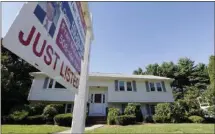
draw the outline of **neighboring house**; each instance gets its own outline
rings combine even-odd
[[[154,107],[157,103],[168,102],[173,102],[174,100],[170,84],[174,80],[169,78],[150,75],[131,75],[99,73],[91,73],[89,76],[89,80],[88,85],[89,89],[88,98],[87,98],[89,105],[89,116],[106,116],[106,107],[114,107],[119,108],[122,113],[127,103],[132,102],[136,102],[141,103],[141,110],[144,115],[152,115],[154,112]],[[74,101],[75,93],[68,89],[65,89],[62,85],[55,81],[47,77],[45,73],[41,72],[35,72],[30,75],[35,76],[29,93],[28,100],[32,102],[39,102],[43,101],[48,102],[52,102],[65,104],[65,113],[69,113],[72,112]]]

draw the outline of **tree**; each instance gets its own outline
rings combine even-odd
[[[208,71],[210,80],[210,84],[205,92],[203,93],[202,98],[206,100],[208,100],[210,105],[215,105],[215,56],[210,56],[209,60]]]
[[[189,78],[189,80],[191,84],[191,85],[195,86],[203,91],[206,90],[209,83],[209,80],[208,69],[206,65],[202,63],[198,63],[200,64],[197,64],[193,71],[193,72]]]
[[[177,66],[172,62],[163,62],[160,67],[161,71],[161,76],[172,78],[176,77],[174,75],[177,70]]]
[[[171,109],[170,105],[172,104],[169,103],[160,103],[156,105],[155,110],[155,114],[153,116],[153,120],[156,122],[163,123],[167,123],[171,121]]]
[[[156,63],[154,64],[149,64],[146,68],[145,74],[152,75],[161,76],[161,70],[160,66]]]
[[[1,57],[2,64],[1,65],[2,85],[1,89],[2,97],[2,114],[8,114],[11,108],[17,105],[21,105],[28,104],[27,98],[28,94],[31,84],[31,79],[32,79],[29,74],[31,72],[39,71],[20,58],[6,49],[2,46],[1,49],[2,50]]]
[[[142,75],[143,74],[143,70],[139,67],[138,69],[133,71],[133,74],[138,75]]]
[[[185,88],[187,88],[186,92],[185,90],[184,99],[188,107],[187,112],[188,110],[188,116],[196,115],[201,116],[203,116],[203,112],[200,108],[197,98],[199,97],[201,93],[200,89],[196,88],[198,87],[192,86],[190,86]]]
[[[208,71],[210,79],[210,85],[211,83],[214,87],[215,83],[215,56],[210,56],[209,60]]]

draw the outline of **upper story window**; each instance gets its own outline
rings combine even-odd
[[[128,81],[127,84],[127,91],[132,91],[132,82]]]
[[[153,82],[150,82],[149,85],[150,85],[150,89],[151,91],[155,91],[155,87]]]
[[[136,86],[136,81],[132,80],[134,81],[126,81],[120,80],[122,81],[116,80],[115,81],[115,91],[132,91],[136,92],[137,91]]]
[[[52,89],[57,88],[66,88],[64,86],[54,80],[49,78],[50,79],[45,79],[45,80],[44,84],[47,84],[45,85],[44,86],[44,88]]]
[[[49,79],[48,86],[48,88],[53,88],[53,82],[54,80],[53,79]]]
[[[64,86],[57,82],[55,84],[55,88],[66,88]]]
[[[152,91],[152,92],[156,91],[161,92],[166,92],[165,82],[163,81],[162,81],[158,82],[160,81],[154,82],[150,81],[152,82],[148,81],[150,82],[146,81],[145,83],[146,87],[146,91],[148,92]]]
[[[160,82],[158,82],[156,83],[157,91],[161,92],[162,91],[162,87]]]
[[[125,91],[125,88],[124,81],[119,81],[119,90],[121,91]]]

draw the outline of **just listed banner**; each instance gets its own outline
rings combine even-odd
[[[50,77],[54,79],[63,85],[68,88],[76,90],[79,84],[79,79],[81,71],[81,61],[83,60],[84,52],[84,47],[86,35],[86,24],[84,16],[81,2],[71,2],[66,1],[62,2],[29,2],[23,5],[23,6],[9,30],[3,40],[4,47],[5,47],[14,53],[34,66],[41,71],[46,73]]]

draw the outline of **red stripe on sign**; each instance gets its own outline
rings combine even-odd
[[[79,12],[82,24],[82,25],[84,29],[84,33],[86,34],[86,25],[84,17],[82,10],[81,4],[80,1],[76,1],[78,2],[75,2],[78,8],[78,12]]]
[[[79,72],[81,64],[81,59],[80,61],[81,57],[78,54],[77,49],[75,45],[73,40],[72,39],[69,31],[65,21],[63,18],[60,25],[60,28],[56,39],[56,43],[61,50],[68,59],[73,67],[75,68],[75,70]]]

